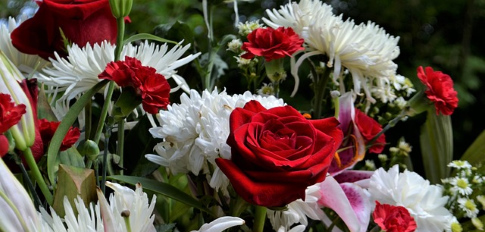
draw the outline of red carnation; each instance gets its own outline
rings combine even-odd
[[[436,115],[440,112],[444,115],[451,115],[458,104],[457,92],[453,89],[453,81],[450,76],[439,71],[435,71],[430,67],[426,67],[424,70],[421,65],[417,70],[417,76],[426,87],[425,93],[430,101],[434,102],[436,110]]]
[[[304,40],[302,39],[294,32],[292,28],[279,27],[276,30],[272,28],[259,28],[250,33],[247,38],[249,42],[245,42],[242,47],[243,50],[247,52],[241,57],[247,59],[251,59],[255,56],[262,56],[268,62],[274,59],[278,59],[290,56],[297,51],[305,49],[302,46]]]
[[[7,153],[9,149],[9,145],[8,140],[4,134],[7,130],[11,127],[18,123],[24,113],[26,112],[24,104],[16,105],[11,101],[11,96],[7,94],[0,93],[0,157],[3,157]]]
[[[169,103],[170,85],[163,75],[156,73],[156,69],[147,66],[143,66],[140,61],[135,58],[126,56],[124,61],[110,62],[107,66],[103,73],[98,76],[101,79],[106,79],[115,81],[120,87],[132,87],[142,100],[142,105],[144,110],[149,113],[154,114],[158,113],[159,109],[165,109]]]
[[[389,232],[414,232],[417,226],[415,221],[413,217],[412,217],[407,209],[401,206],[396,206],[385,204],[381,204],[376,200],[376,207],[372,215],[376,224],[384,231]]]
[[[52,122],[45,119],[40,119],[38,120],[39,128],[40,132],[44,146],[44,148],[47,148],[55,132],[60,124],[60,122]],[[80,130],[76,127],[71,127],[68,131],[63,140],[61,145],[60,150],[63,151],[69,148],[76,143],[80,136]]]

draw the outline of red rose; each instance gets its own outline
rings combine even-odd
[[[376,200],[376,207],[372,215],[376,224],[384,231],[389,232],[414,232],[417,226],[415,221],[413,217],[412,217],[407,209],[401,206],[394,206],[386,204],[381,204]]]
[[[52,122],[45,119],[39,119],[38,121],[40,132],[44,146],[46,149],[50,142],[55,132],[60,124],[60,122]],[[69,148],[76,143],[80,136],[80,130],[76,127],[70,127],[61,144],[60,150],[63,151]]]
[[[39,9],[33,18],[27,20],[12,32],[11,37],[13,45],[21,52],[29,54],[36,54],[45,59],[49,57],[54,57],[54,52],[58,52],[62,56],[66,56],[64,43],[60,31],[61,29],[68,41],[83,47],[88,43],[92,44],[101,42],[107,40],[114,44],[117,37],[117,27],[116,20],[111,12],[108,0],[45,0],[37,1]]]
[[[366,144],[370,142],[374,136],[378,134],[382,130],[382,126],[376,121],[361,111],[355,108],[355,122],[359,130],[363,137]],[[374,141],[372,145],[369,149],[369,153],[375,153],[377,154],[382,152],[385,146],[386,142],[385,136],[386,135],[382,134]]]
[[[157,114],[160,108],[165,109],[169,103],[170,85],[163,75],[156,73],[156,69],[146,66],[142,66],[141,62],[135,58],[126,56],[125,61],[109,62],[104,72],[97,76],[101,79],[106,79],[115,81],[120,87],[133,87],[142,100],[142,105],[145,111],[152,114]]]
[[[250,33],[247,38],[249,42],[245,42],[242,47],[243,50],[248,52],[241,56],[246,59],[251,59],[255,56],[262,56],[268,62],[274,59],[278,59],[290,56],[297,51],[305,49],[302,46],[304,40],[299,37],[291,28],[278,27],[276,30],[272,28],[259,28]]]
[[[17,124],[20,120],[23,114],[26,112],[24,104],[16,105],[12,102],[11,95],[7,94],[0,93],[0,158],[4,156],[9,150],[9,145],[8,140],[4,134],[7,130],[11,127]]]
[[[339,122],[334,117],[318,120],[308,120],[292,107],[288,106],[266,109],[258,101],[250,101],[242,108],[235,108],[230,117],[230,133],[227,142],[231,147],[232,156],[231,160],[220,158],[216,159],[217,165],[229,179],[236,192],[246,201],[253,204],[269,207],[283,206],[299,198],[305,199],[305,189],[311,185],[324,180],[333,157],[343,138],[343,133],[338,127]]]
[[[434,102],[437,115],[440,111],[444,115],[451,115],[458,104],[457,92],[453,89],[453,81],[450,76],[439,71],[435,71],[430,67],[426,67],[425,71],[421,65],[417,70],[417,76],[426,87],[425,93],[430,101]]]

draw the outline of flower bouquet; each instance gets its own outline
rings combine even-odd
[[[80,1],[36,0],[35,14],[6,19],[0,26],[0,206],[0,231],[293,231],[419,231],[426,232],[483,230],[485,218],[483,133],[459,159],[453,160],[453,137],[450,117],[459,103],[451,76],[430,67],[417,67],[416,76],[408,78],[398,74],[395,59],[399,54],[398,37],[390,35],[381,27],[371,22],[358,24],[335,13],[333,7],[318,0],[302,0],[266,10],[265,17],[239,23],[237,2],[202,1],[200,13],[205,33],[193,34],[194,29],[181,22],[163,25],[152,33],[127,32],[126,27],[133,20],[129,14],[138,2],[130,0],[90,0]],[[386,141],[386,133],[417,114],[426,118],[419,134],[422,156],[411,160],[412,148],[403,136],[396,144]],[[228,4],[234,7],[234,20],[229,31],[216,32],[213,19],[218,7]],[[413,162],[422,163],[425,173],[413,172]],[[410,79],[420,80],[415,87]]]

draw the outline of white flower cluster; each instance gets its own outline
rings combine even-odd
[[[411,216],[415,219],[417,226],[416,232],[442,231],[450,228],[450,225],[453,215],[444,207],[448,200],[448,196],[443,196],[443,191],[441,187],[436,185],[432,185],[426,180],[416,173],[406,170],[400,174],[398,165],[394,165],[387,173],[383,168],[377,169],[370,179],[368,190],[371,194],[373,201],[378,201],[382,204],[387,204],[405,207],[409,212]]]
[[[184,93],[181,97],[181,103],[169,105],[166,111],[159,111],[158,120],[161,126],[150,129],[150,133],[156,138],[162,138],[164,141],[156,145],[154,149],[158,155],[151,154],[146,155],[147,159],[170,169],[173,174],[183,173],[204,174],[209,182],[211,187],[225,191],[229,183],[228,179],[216,165],[215,159],[221,157],[227,159],[231,159],[231,151],[229,145],[225,144],[230,132],[229,123],[229,118],[232,111],[237,107],[242,107],[251,100],[257,100],[266,108],[271,108],[284,105],[283,99],[278,99],[273,96],[265,97],[254,95],[247,91],[243,94],[229,96],[224,90],[220,93],[216,90],[210,92],[205,89],[201,96],[196,90],[191,90],[189,95]]]
[[[442,180],[446,192],[450,197],[448,203],[451,210],[455,212],[456,215],[463,215],[463,217],[472,219],[473,225],[479,230],[483,230],[484,227],[478,218],[480,211],[480,207],[485,210],[485,197],[483,194],[483,189],[485,189],[485,177],[478,173],[474,167],[466,160],[454,160],[447,166],[456,170],[455,175]],[[478,193],[482,195],[473,194]]]
[[[357,25],[352,19],[343,20],[342,15],[337,16],[332,13],[332,7],[318,0],[302,0],[298,3],[291,2],[277,10],[267,10],[268,18],[263,18],[264,22],[271,27],[290,27],[304,39],[307,46],[306,53],[300,57],[292,67],[292,73],[298,83],[297,71],[303,60],[314,55],[324,54],[328,56],[327,66],[334,69],[333,79],[335,84],[339,84],[342,92],[346,92],[342,81],[345,68],[349,71],[353,79],[353,88],[356,93],[361,93],[362,88],[369,102],[375,102],[371,92],[377,92],[379,99],[392,101],[395,97],[391,87],[395,81],[397,65],[392,61],[401,53],[397,45],[399,38],[390,35],[373,22],[364,23]],[[296,83],[293,94],[295,94],[298,87]]]

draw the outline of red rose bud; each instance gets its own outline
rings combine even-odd
[[[40,132],[44,146],[44,150],[46,150],[47,149],[49,144],[53,137],[55,132],[60,124],[60,122],[51,122],[45,119],[39,119],[38,121]],[[80,130],[76,127],[70,127],[70,128],[67,133],[62,142],[60,149],[60,151],[63,151],[69,148],[76,143],[80,136]]]
[[[383,134],[378,137],[372,144],[368,144],[378,133],[382,131],[382,126],[376,121],[361,111],[355,108],[355,123],[363,137],[366,144],[372,146],[368,149],[369,153],[374,153],[378,154],[382,152],[385,146],[386,142],[385,135]]]
[[[109,4],[109,0],[76,0],[72,1],[56,0],[37,1],[39,9],[35,15],[21,24],[11,33],[12,43],[19,51],[29,54],[36,54],[47,60],[50,57],[54,57],[54,52],[59,53],[62,57],[66,55],[62,32],[68,41],[83,47],[88,43],[92,44],[101,42],[107,40],[114,44],[117,37],[117,27],[116,20],[111,11]]]
[[[290,106],[278,107],[266,109],[258,101],[250,101],[242,108],[237,108],[230,114],[230,134],[227,141],[231,148],[232,157],[230,160],[221,158],[216,159],[217,165],[228,178],[238,195],[248,202],[257,205],[268,207],[280,207],[300,198],[304,199],[306,187],[325,180],[328,168],[343,138],[343,133],[338,127],[339,123],[334,117],[317,120],[309,120],[302,116],[297,110]]]
[[[292,28],[279,27],[276,30],[272,28],[259,28],[250,33],[247,38],[249,42],[245,42],[242,47],[243,50],[247,52],[241,57],[247,59],[251,59],[255,56],[261,56],[265,58],[266,62],[269,62],[275,59],[278,59],[290,56],[297,51],[305,49],[302,46],[304,40],[295,33]]]
[[[444,115],[451,115],[458,104],[457,92],[453,89],[453,81],[450,76],[439,71],[435,71],[430,67],[426,67],[424,70],[421,65],[417,70],[417,76],[426,87],[425,93],[429,101],[433,102],[435,106],[437,116],[440,112]]]
[[[413,232],[417,227],[417,225],[413,217],[412,217],[407,209],[401,206],[396,206],[385,204],[381,204],[376,200],[376,207],[372,215],[376,224],[384,231],[389,232]]]

